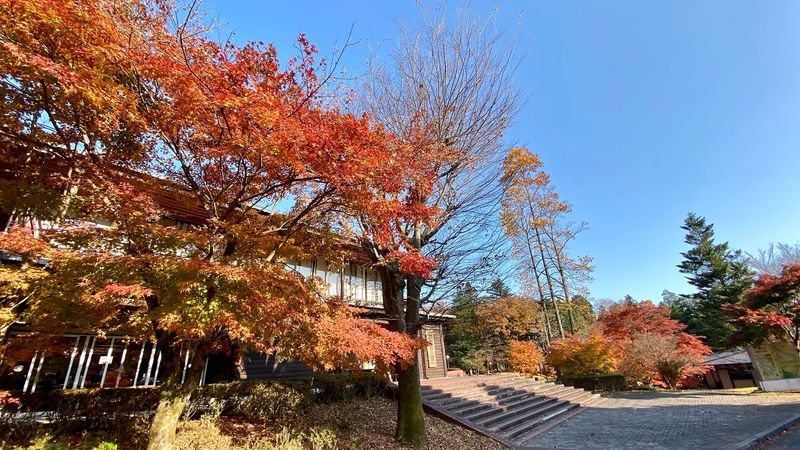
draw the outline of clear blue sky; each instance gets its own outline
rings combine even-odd
[[[588,221],[590,229],[576,241],[576,252],[594,256],[596,270],[590,293],[597,298],[620,298],[626,294],[659,301],[662,289],[689,292],[683,277],[675,267],[684,248],[681,222],[689,210],[705,216],[715,224],[718,238],[749,252],[774,241],[797,242],[800,235],[800,1],[683,1],[657,2],[623,1],[598,2],[586,1],[476,2],[470,8],[484,17],[497,5],[499,24],[517,34],[526,47],[527,56],[517,75],[517,82],[533,93],[508,135],[509,142],[525,145],[541,155],[561,195],[574,205],[576,219]],[[260,40],[274,43],[285,58],[292,53],[292,43],[299,32],[304,32],[324,55],[343,40],[354,23],[354,39],[362,41],[347,54],[343,62],[352,74],[361,71],[369,54],[382,51],[396,34],[397,23],[417,16],[419,6],[413,0],[289,2],[215,0],[204,5],[225,23],[224,31],[236,31],[235,41]]]

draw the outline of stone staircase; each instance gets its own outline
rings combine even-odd
[[[587,391],[549,382],[543,382],[510,374],[422,380],[422,396],[424,405],[430,409],[511,447],[520,447],[528,440],[559,422],[602,400],[600,396]]]

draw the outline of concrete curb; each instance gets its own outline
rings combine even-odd
[[[734,445],[731,449],[734,450],[747,450],[759,444],[789,428],[799,423],[800,423],[800,414],[797,414],[781,423],[767,430],[750,437]]]

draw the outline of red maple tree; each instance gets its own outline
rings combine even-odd
[[[2,268],[2,285],[27,304],[24,314],[33,331],[75,328],[98,333],[122,333],[134,339],[153,341],[162,353],[162,397],[151,428],[150,448],[168,448],[173,440],[178,416],[196,383],[205,354],[247,347],[267,352],[279,345],[283,354],[326,367],[356,366],[362,361],[376,361],[382,369],[412,361],[419,343],[413,338],[361,320],[340,300],[325,297],[323,285],[286,270],[286,260],[322,257],[340,264],[352,257],[352,244],[344,241],[329,219],[344,209],[370,223],[376,249],[405,273],[426,275],[432,263],[394,238],[397,220],[429,221],[433,211],[412,200],[425,183],[425,167],[406,164],[401,155],[412,150],[364,116],[347,115],[324,101],[325,66],[305,37],[299,36],[300,55],[282,66],[273,47],[256,43],[239,46],[212,42],[196,19],[193,3],[185,12],[166,2],[131,0],[102,1],[0,1],[2,90],[12,103],[2,116],[0,135],[8,151],[3,153],[2,211],[9,211],[8,223],[17,225],[0,234],[0,249],[21,255],[20,267]],[[178,350],[183,343],[193,350],[193,365],[181,385]],[[15,302],[8,302],[7,316],[18,314]],[[186,19],[174,27],[169,19],[183,14]]]

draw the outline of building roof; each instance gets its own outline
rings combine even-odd
[[[736,348],[736,349],[729,351],[713,353],[713,354],[707,356],[703,364],[708,365],[720,365],[743,364],[750,364],[751,362],[750,358],[746,350],[742,348]]]

